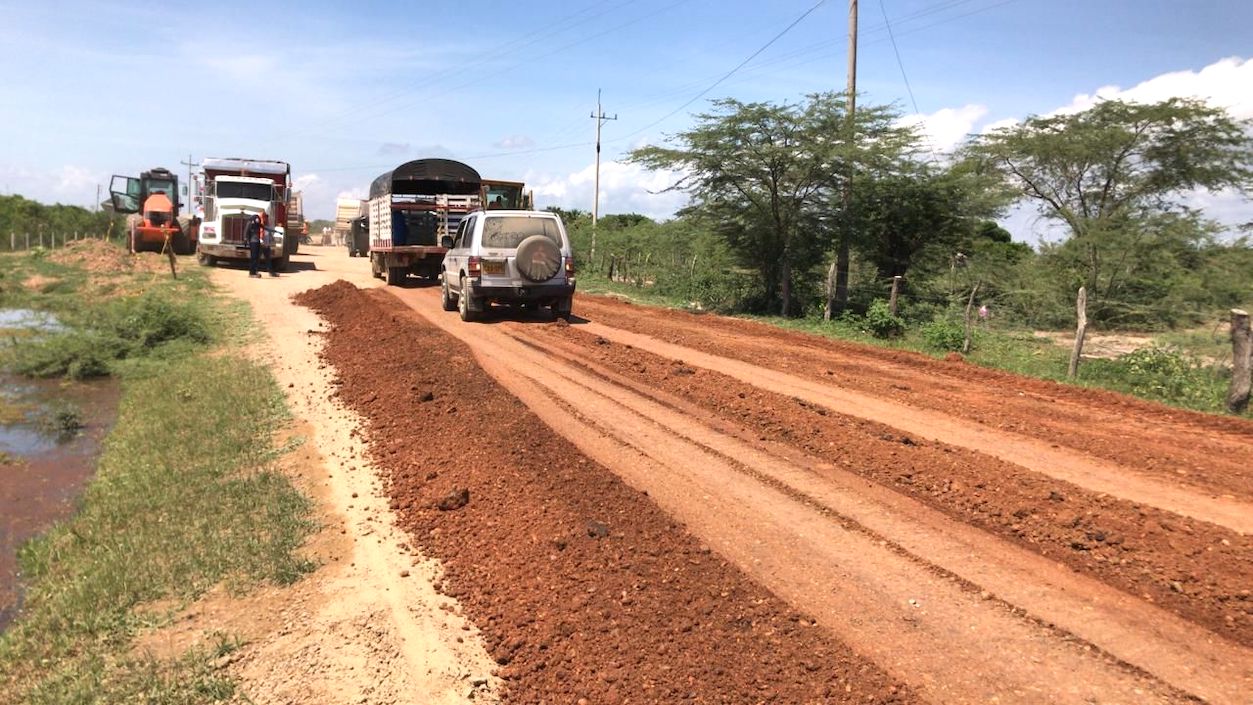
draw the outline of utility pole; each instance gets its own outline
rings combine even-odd
[[[824,312],[824,320],[830,320],[837,308],[841,311],[847,306],[848,296],[847,290],[850,260],[848,229],[844,228],[838,240],[836,260],[828,273],[827,288],[827,300]],[[855,143],[856,75],[858,21],[858,0],[850,0],[849,13],[849,24],[847,98],[848,137],[851,145]],[[842,196],[844,215],[846,219],[852,202],[852,182],[854,167],[850,151],[850,161]]]
[[[180,164],[187,166],[187,177],[186,186],[188,194],[188,202],[184,205],[191,209],[191,202],[193,198],[192,185],[192,168],[195,166],[199,166],[199,164],[193,162],[191,153],[186,161],[180,161]]]
[[[93,212],[99,212],[101,197],[101,184],[96,184],[96,196],[94,204]]]
[[[596,142],[595,146],[596,154],[594,197],[592,216],[593,220],[592,240],[589,256],[590,260],[594,261],[596,245],[596,232],[598,217],[599,195],[599,180],[601,145],[601,129],[604,123],[609,120],[618,120],[616,112],[612,117],[606,116],[601,105],[601,90],[598,89],[597,107],[595,112],[589,116],[596,120]]]

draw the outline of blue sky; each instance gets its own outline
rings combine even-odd
[[[539,204],[591,209],[594,122],[589,115],[602,88],[605,111],[620,118],[605,125],[601,212],[639,211],[662,217],[682,203],[677,193],[654,195],[674,178],[616,162],[627,149],[684,129],[709,97],[783,101],[845,86],[847,0],[826,1],[749,64],[686,108],[679,110],[813,6],[816,0],[606,0],[602,2],[428,2],[280,3],[0,2],[0,192],[88,206],[109,176],[206,156],[243,156],[289,160],[306,196],[307,215],[328,218],[338,195],[363,194],[372,177],[410,158],[445,156],[465,160],[486,176],[524,180],[536,188]],[[1009,0],[861,0],[858,79],[862,102],[893,103],[924,126],[938,150],[992,124],[1084,105],[1095,94],[1157,99],[1179,93],[1204,95],[1247,118],[1253,115],[1253,4],[1245,0]],[[1251,219],[1247,202],[1228,193],[1196,197],[1227,222]],[[1031,239],[1032,219],[1020,213],[1011,227],[1020,239]],[[890,18],[912,99],[885,28]]]

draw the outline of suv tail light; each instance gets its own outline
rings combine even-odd
[[[572,278],[575,274],[575,266],[573,257],[564,257],[564,270],[567,278]]]
[[[468,276],[473,277],[481,277],[481,258],[477,256],[472,256],[468,258],[467,269]]]

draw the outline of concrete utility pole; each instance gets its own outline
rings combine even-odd
[[[180,161],[180,164],[187,166],[187,176],[186,187],[188,192],[187,203],[183,204],[185,207],[186,205],[190,211],[190,205],[193,198],[192,187],[192,168],[195,166],[199,166],[199,164],[192,161],[192,155],[189,153],[187,161]]]
[[[837,306],[842,310],[847,304],[848,295],[847,290],[850,257],[849,250],[848,233],[844,232],[839,239],[836,260],[828,273],[827,288],[827,300],[824,312],[824,320],[831,320]],[[856,76],[858,22],[858,0],[850,0],[849,9],[849,30],[847,92],[848,133],[850,141],[855,141]],[[851,160],[842,197],[844,212],[846,215],[851,206],[853,168]]]
[[[100,207],[101,195],[101,184],[96,184],[96,196],[94,204],[93,212],[99,212]]]
[[[601,90],[598,88],[597,109],[590,117],[596,120],[596,142],[595,146],[596,154],[594,197],[593,209],[592,213],[593,221],[592,241],[589,256],[594,261],[596,245],[596,230],[598,219],[599,195],[599,180],[601,145],[601,129],[604,123],[609,120],[618,120],[616,113],[611,117],[605,115],[601,105]]]

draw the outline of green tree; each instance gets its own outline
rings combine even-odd
[[[822,260],[838,230],[830,209],[832,189],[837,189],[851,159],[860,163],[859,174],[882,162],[899,161],[917,143],[914,131],[894,125],[898,113],[885,106],[869,106],[856,112],[855,134],[866,137],[856,151],[843,136],[849,129],[842,95],[829,93],[811,95],[799,103],[744,103],[730,98],[713,101],[713,111],[696,116],[696,126],[671,138],[671,146],[648,146],[632,151],[627,159],[653,169],[674,169],[686,175],[673,187],[691,193],[694,211],[710,223],[742,265],[757,271],[768,306],[786,316],[796,311],[796,289],[813,283],[815,266]]]
[[[856,251],[875,266],[881,279],[907,275],[916,257],[928,250],[940,252],[945,260],[958,252],[971,253],[975,240],[1004,237],[1004,242],[1010,242],[1010,235],[993,222],[977,220],[995,215],[995,204],[982,196],[983,183],[975,176],[960,170],[919,163],[897,173],[885,174],[859,181],[853,193],[853,244]]]
[[[1197,189],[1248,191],[1253,181],[1253,122],[1236,120],[1225,111],[1191,99],[1175,98],[1154,104],[1104,101],[1081,113],[1029,118],[1026,122],[973,139],[965,153],[978,166],[999,177],[1014,196],[1037,203],[1042,215],[1067,229],[1069,237],[1046,261],[1065,262],[1068,272],[1082,271],[1081,277],[1060,277],[1070,286],[1086,285],[1096,320],[1122,309],[1151,303],[1158,289],[1142,280],[1147,275],[1170,278],[1170,271],[1144,265],[1151,253],[1145,249],[1162,246],[1164,237],[1172,246],[1167,250],[1176,253],[1202,245],[1212,226],[1188,210],[1184,198]]]

